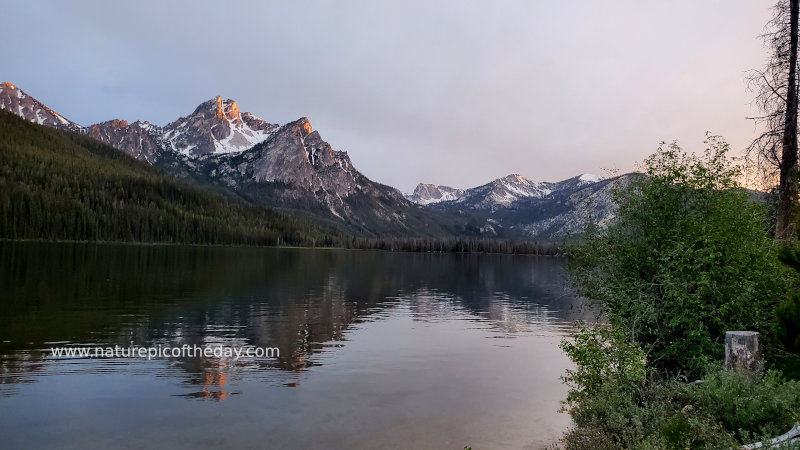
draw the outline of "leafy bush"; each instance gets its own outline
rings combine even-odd
[[[718,371],[706,376],[702,384],[694,386],[680,386],[686,395],[686,402],[693,405],[695,409],[714,418],[733,437],[742,442],[746,442],[779,435],[787,432],[800,417],[800,383],[795,381],[783,382],[780,372],[770,371],[765,374],[755,374],[733,371]]]
[[[579,293],[593,300],[608,316],[609,322],[641,346],[653,368],[672,373],[683,372],[697,377],[723,356],[725,332],[729,330],[755,330],[771,337],[775,322],[774,311],[788,284],[787,274],[776,258],[774,243],[765,230],[763,207],[750,201],[747,192],[737,182],[742,169],[727,158],[728,146],[721,138],[708,136],[708,147],[702,156],[687,154],[675,144],[663,145],[645,161],[646,172],[615,193],[618,210],[616,221],[606,229],[590,227],[593,232],[582,242],[568,248],[570,274]]]
[[[561,347],[576,365],[576,370],[568,370],[562,378],[571,388],[567,400],[567,404],[576,404],[595,395],[608,384],[613,384],[615,388],[625,391],[630,391],[640,386],[645,380],[646,359],[641,349],[620,332],[608,326],[596,325],[590,328],[584,327],[569,340],[562,340]]]
[[[625,448],[649,449],[722,448],[738,448],[741,444],[762,441],[788,431],[800,415],[800,382],[782,382],[777,372],[755,374],[732,371],[717,371],[711,373],[699,384],[663,379],[652,376],[635,389],[626,389],[615,383],[602,383],[592,396],[582,398],[570,411],[576,426],[565,435],[564,444],[570,449]]]

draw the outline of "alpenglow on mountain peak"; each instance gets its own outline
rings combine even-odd
[[[192,157],[201,156],[207,154],[218,154],[239,152],[252,147],[268,138],[271,133],[278,129],[278,125],[267,122],[247,112],[241,113],[236,101],[229,99],[223,100],[222,96],[218,96],[202,103],[188,116],[182,117],[164,127],[160,139],[164,146],[181,154]]]
[[[26,93],[10,82],[0,82],[0,108],[17,115],[28,121],[39,124],[61,129],[78,132],[83,132],[83,127],[67,119]]]
[[[219,94],[215,98],[204,102],[199,105],[192,114],[195,115],[200,115],[208,117],[212,116],[220,120],[227,120],[231,121],[242,122],[241,114],[236,101],[232,99],[223,99]]]

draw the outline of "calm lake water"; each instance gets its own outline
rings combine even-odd
[[[442,255],[332,250],[25,243],[0,243],[0,443],[1,448],[316,448],[325,449],[392,448],[463,449],[538,448],[555,440],[570,423],[568,415],[557,412],[566,391],[559,378],[570,364],[557,345],[583,313],[579,302],[563,287],[564,261],[558,258],[499,255]],[[53,357],[51,346],[179,347],[183,345],[278,347],[278,358],[176,357],[158,359]]]

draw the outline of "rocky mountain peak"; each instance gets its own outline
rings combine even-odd
[[[286,128],[291,129],[295,133],[302,138],[305,138],[309,136],[314,133],[313,127],[312,127],[308,118],[306,117],[302,117],[294,121],[288,123],[279,128],[283,129]]]
[[[223,100],[221,96],[217,96],[215,100],[216,104],[216,107],[214,111],[214,115],[217,119],[237,122],[242,123],[242,119],[240,111],[236,101],[229,99]]]
[[[503,178],[509,181],[521,182],[524,183],[528,183],[532,182],[519,174],[513,173],[515,174],[510,174]]]
[[[416,203],[424,205],[435,203],[460,200],[464,196],[464,191],[446,186],[439,186],[432,184],[419,183],[411,195],[406,195],[406,198]]]
[[[229,99],[224,99],[219,95],[214,98],[201,103],[188,117],[200,117],[204,119],[209,119],[213,118],[219,121],[242,121],[240,110],[235,100]]]
[[[248,149],[265,140],[270,134],[278,129],[278,125],[269,123],[247,112],[242,113],[234,100],[217,97],[202,103],[188,116],[182,117],[164,127],[162,140],[164,147],[190,157],[194,157],[210,154],[217,154],[238,152]]]
[[[110,121],[108,121],[112,126],[117,127],[128,127],[129,123],[125,120],[119,119],[113,119]]]
[[[4,82],[0,84],[0,108],[9,112],[17,115],[28,121],[56,128],[77,132],[85,132],[84,128],[78,124],[67,119],[26,93],[10,82]]]
[[[414,190],[413,194],[411,195],[422,195],[430,193],[437,189],[437,186],[434,184],[419,183]]]
[[[306,117],[301,117],[297,122],[302,129],[305,134],[305,135],[309,135],[313,133],[313,129],[308,118]]]

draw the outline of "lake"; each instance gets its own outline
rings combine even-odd
[[[498,449],[539,448],[555,441],[570,424],[568,414],[558,412],[567,390],[559,378],[570,363],[557,344],[585,314],[580,302],[564,286],[564,262],[562,258],[500,255],[430,254],[308,249],[0,242],[0,434],[3,448],[210,448],[214,447],[355,449],[362,448]],[[150,359],[123,355],[99,357],[53,356],[52,347],[178,348],[277,348],[280,354],[236,358],[229,355],[177,355]]]

